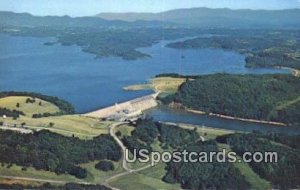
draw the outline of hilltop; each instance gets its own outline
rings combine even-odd
[[[95,16],[103,19],[110,20],[135,21],[139,20],[148,21],[165,21],[183,25],[202,27],[233,28],[254,28],[252,27],[261,28],[272,28],[283,27],[296,28],[300,26],[300,9],[274,10],[258,10],[242,9],[238,10],[226,9],[215,9],[205,8],[201,8],[177,9],[164,12],[156,13],[101,13]]]

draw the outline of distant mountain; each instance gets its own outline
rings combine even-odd
[[[94,17],[77,17],[73,18],[68,16],[34,16],[30,14],[26,13],[17,13],[0,11],[0,25],[4,26],[8,26],[31,27],[39,27],[43,26],[52,27],[93,27],[122,26],[161,26],[167,24],[160,21],[145,21],[141,20],[133,22],[129,22],[118,20],[112,21]]]
[[[241,10],[221,9],[199,8],[193,8],[189,9],[182,9],[172,10],[164,12],[158,13],[101,13],[95,16],[103,19],[110,20],[137,21],[135,20],[154,21],[152,20],[162,21],[166,21],[183,25],[203,27],[219,27],[244,28],[263,27],[261,28],[270,27],[283,27],[296,28],[300,27],[300,9],[278,10],[251,10],[245,9]]]

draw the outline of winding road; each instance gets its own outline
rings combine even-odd
[[[128,122],[118,122],[120,123],[115,123],[111,125],[110,126],[110,134],[115,140],[118,143],[122,150],[123,154],[123,158],[122,165],[125,171],[125,172],[117,174],[105,180],[104,185],[114,190],[120,190],[120,189],[113,187],[109,184],[109,182],[120,177],[133,173],[139,172],[141,171],[149,168],[153,166],[150,164],[145,166],[138,169],[130,169],[130,168],[127,164],[125,156],[126,147],[125,146],[120,139],[116,136],[115,132],[115,128],[116,128],[125,124],[128,124]]]
[[[151,167],[152,165],[150,164],[145,166],[138,169],[131,169],[127,164],[125,156],[126,147],[125,146],[120,139],[116,136],[115,131],[116,128],[129,123],[127,122],[119,122],[117,123],[111,124],[109,127],[109,132],[110,134],[118,144],[121,147],[123,155],[122,158],[122,167],[123,167],[125,171],[121,173],[117,174],[106,179],[102,185],[104,185],[112,189],[113,190],[120,190],[120,189],[113,187],[109,184],[109,182],[120,177],[127,175],[132,173],[139,172],[146,169]],[[46,179],[34,178],[26,177],[8,176],[4,175],[0,175],[0,178],[11,179],[20,180],[24,180],[40,182],[52,183],[59,184],[64,184],[72,182],[70,181],[50,180]],[[83,182],[79,182],[79,184],[83,184],[88,185],[93,183]]]

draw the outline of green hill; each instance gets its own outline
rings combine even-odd
[[[191,109],[204,111],[208,113],[214,113],[252,119],[282,122],[287,124],[300,126],[299,98],[300,94],[300,82],[299,78],[289,75],[282,75],[278,74],[274,75],[240,75],[218,74],[213,75],[199,76],[197,79],[188,81],[182,85],[176,95],[172,97],[174,101],[182,104],[186,107]],[[166,97],[166,99],[170,99],[170,97]]]

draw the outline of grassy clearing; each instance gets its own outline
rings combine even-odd
[[[136,128],[134,127],[126,124],[124,125],[123,125],[115,129],[115,132],[119,132],[117,131],[121,132],[121,136],[120,139],[121,139],[125,136],[130,136],[132,131]]]
[[[117,179],[109,183],[115,187],[120,188],[124,190],[141,190],[139,189],[148,190],[155,190],[159,189],[170,190],[181,189],[179,185],[177,184],[175,185],[166,183],[161,180],[162,178],[165,174],[165,164],[158,164],[158,165],[142,171],[138,173],[133,173]]]
[[[115,170],[114,171],[110,171],[106,172],[102,171],[96,169],[95,166],[98,162],[99,161],[96,161],[85,164],[82,164],[80,165],[88,171],[88,175],[86,179],[85,180],[90,183],[96,184],[100,184],[104,183],[105,180],[112,176],[116,175],[116,174],[124,172],[124,170],[122,166],[122,161],[116,162],[111,162],[114,164],[115,168]]]
[[[10,179],[2,178],[0,176],[0,184],[9,185],[14,185],[16,184],[25,186],[29,186],[29,185],[31,186],[38,187],[44,184],[40,182],[35,182],[27,180],[14,179]]]
[[[281,110],[287,108],[287,107],[300,101],[300,96],[295,99],[290,101],[287,101],[283,103],[276,107],[277,110]]]
[[[7,176],[12,176],[30,178],[46,180],[50,180],[64,182],[75,182],[79,183],[82,182],[86,182],[94,184],[99,184],[103,183],[106,179],[118,173],[120,173],[124,171],[122,167],[122,163],[120,162],[113,162],[115,169],[114,171],[105,172],[95,169],[95,164],[99,162],[97,161],[79,165],[88,170],[88,175],[86,179],[80,179],[76,178],[73,176],[65,174],[63,175],[58,175],[53,172],[50,172],[41,170],[37,170],[31,167],[27,168],[27,170],[23,172],[22,167],[21,167],[14,165],[10,168],[7,168],[7,165],[0,166],[0,175]],[[34,185],[38,185],[42,184],[41,182],[37,182],[28,180],[16,180],[12,179],[8,180],[9,179],[0,178],[0,183],[3,184],[9,184],[7,183],[15,184]]]
[[[176,125],[182,128],[192,130],[196,128],[198,130],[196,130],[199,135],[204,137],[207,140],[211,139],[215,139],[217,136],[221,136],[223,135],[235,133],[237,131],[222,129],[212,128],[208,127],[204,127],[188,124],[178,124]]]
[[[258,174],[256,174],[248,164],[242,161],[242,158],[238,157],[236,158],[239,160],[241,160],[241,162],[232,163],[234,164],[234,165],[241,173],[250,184],[253,189],[258,190],[272,189],[271,183],[266,180],[262,179]],[[231,151],[232,151],[230,147],[228,145],[222,144],[217,144],[221,151],[221,149],[226,149],[226,152]]]
[[[14,109],[20,111],[24,112],[28,117],[32,117],[33,114],[53,113],[59,112],[60,110],[58,107],[53,104],[37,98],[35,98],[35,102],[33,103],[26,103],[26,99],[30,98],[31,99],[33,98],[26,96],[9,96],[11,97],[0,98],[0,107],[5,108],[12,110]],[[17,105],[17,104],[19,104],[18,108]]]
[[[26,122],[26,127],[36,130],[46,129],[63,135],[70,136],[74,135],[75,136],[84,139],[89,139],[93,137],[97,136],[101,134],[107,134],[109,131],[108,127],[112,122],[100,122],[99,120],[83,116],[77,115],[67,115],[63,116],[57,116],[41,118],[34,119],[29,117],[23,116],[15,120],[11,118],[5,118],[7,119],[0,118],[0,121],[10,124],[15,124],[19,125]],[[54,123],[51,127],[50,123]]]
[[[22,167],[14,165],[12,167],[8,168],[7,169],[7,165],[4,165],[0,166],[0,175],[9,176],[23,177],[28,178],[32,178],[48,180],[60,181],[77,182],[83,182],[82,180],[78,179],[73,176],[69,175],[58,175],[52,172],[40,170],[37,170],[31,167],[28,167],[26,171],[24,171],[23,172]],[[34,182],[28,181],[28,183],[33,184],[37,182]]]
[[[25,126],[30,129],[36,130],[40,130],[45,129],[64,135],[69,136],[75,136],[84,139],[89,139],[93,137],[97,136],[101,134],[107,134],[109,131],[108,127],[112,122],[101,122],[96,119],[78,115],[71,115],[55,116],[39,118],[32,118],[32,114],[43,113],[55,113],[59,111],[59,108],[52,104],[48,102],[35,98],[35,103],[26,103],[26,99],[31,97],[21,96],[9,96],[11,97],[0,98],[0,107],[11,109],[14,109],[22,111],[27,115],[21,116],[15,120],[13,118],[9,118],[3,119],[1,116],[0,121],[11,126],[15,125],[19,125],[18,126],[25,123]],[[17,103],[19,103],[19,107],[16,107]]]
[[[283,110],[292,105],[299,102],[300,100],[300,96],[295,99],[287,101],[281,103],[272,110],[268,116],[268,118],[270,118],[277,113],[278,110]]]
[[[175,93],[180,85],[186,81],[186,79],[182,78],[163,77],[158,77],[160,78],[154,78],[150,80],[148,84],[142,84],[129,86],[124,88],[126,90],[138,90],[151,89],[155,91],[163,92],[168,93]]]
[[[261,178],[252,170],[248,164],[244,162],[239,162],[241,163],[234,163],[235,167],[238,169],[239,169],[243,176],[245,176],[246,180],[250,183],[253,189],[258,190],[272,189],[271,183]]]

